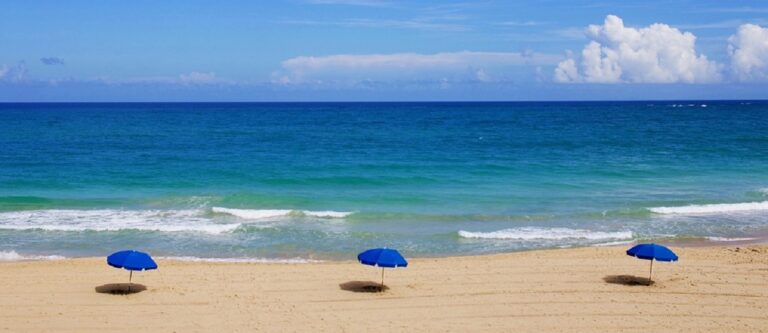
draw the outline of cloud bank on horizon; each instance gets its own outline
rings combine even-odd
[[[431,54],[402,53],[390,54],[364,54],[360,55],[346,54],[315,57],[311,56],[304,56],[288,59],[282,62],[282,70],[273,74],[273,81],[280,84],[320,83],[328,80],[353,82],[358,81],[404,81],[433,80],[474,81],[487,82],[504,79],[505,71],[512,67],[550,65],[560,60],[562,56],[529,52],[480,52],[462,51]]]

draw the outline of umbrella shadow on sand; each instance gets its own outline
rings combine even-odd
[[[340,289],[347,291],[357,292],[362,293],[374,293],[383,292],[389,289],[386,285],[382,286],[380,283],[371,281],[349,281],[344,283],[339,284]]]
[[[98,293],[117,295],[125,295],[138,293],[147,290],[147,287],[141,284],[133,283],[112,283],[110,284],[106,284],[99,286],[95,287],[95,291]]]
[[[641,277],[630,275],[607,275],[602,279],[606,282],[612,284],[618,284],[628,286],[648,286],[654,284],[655,282],[645,277]]]

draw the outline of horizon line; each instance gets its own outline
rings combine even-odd
[[[602,100],[598,99],[590,100],[415,100],[411,101],[407,100],[399,101],[347,101],[343,100],[333,101],[21,101],[17,102],[7,101],[0,101],[0,105],[5,104],[321,104],[325,103],[350,104],[363,104],[368,103],[372,104],[419,103],[583,103],[606,102],[768,102],[768,98],[763,99],[635,99],[617,100],[606,99]]]

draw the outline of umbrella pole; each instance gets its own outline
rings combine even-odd
[[[128,289],[129,293],[131,291],[132,281],[132,271],[128,271],[130,272],[129,275],[129,284]]]
[[[382,266],[382,271],[381,286],[381,290],[384,291],[384,269]]]
[[[651,259],[650,267],[649,278],[649,286],[652,282],[652,278],[653,266],[654,259]]]

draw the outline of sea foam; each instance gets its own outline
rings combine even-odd
[[[658,207],[648,208],[651,212],[659,214],[687,214],[691,215],[700,214],[711,214],[761,210],[768,210],[768,201],[761,202],[738,203],[728,204],[717,204],[695,205],[691,205],[675,207]]]
[[[592,231],[579,229],[557,228],[524,227],[520,228],[505,229],[491,232],[473,232],[461,230],[457,233],[464,238],[489,239],[500,239],[521,240],[525,241],[534,240],[561,240],[574,239],[597,240],[623,240],[632,239],[633,235],[631,231],[608,232]]]
[[[754,240],[757,238],[734,238],[724,237],[711,236],[707,237],[704,237],[708,240],[716,242],[729,242],[748,241]]]
[[[15,251],[11,250],[12,251],[0,251],[0,261],[14,261],[37,260],[60,260],[66,257],[55,255],[50,255],[46,256],[42,255],[21,255]]]
[[[633,240],[622,240],[620,241],[609,241],[611,242],[600,243],[592,245],[592,246],[599,247],[608,247],[612,246],[625,245],[630,244],[634,242]]]
[[[136,230],[170,232],[198,232],[214,234],[230,232],[238,228],[241,224],[237,223],[221,224],[214,223],[210,218],[206,217],[204,210],[127,210],[113,209],[79,210],[52,209],[54,210],[42,210],[7,212],[0,213],[0,229],[26,230],[71,231],[105,231]]]
[[[293,216],[302,216],[320,218],[330,218],[335,219],[344,218],[352,214],[352,212],[326,211],[293,210],[285,209],[240,209],[217,207],[212,207],[211,211],[215,213],[226,214],[232,215],[244,219],[263,219],[284,217]]]

